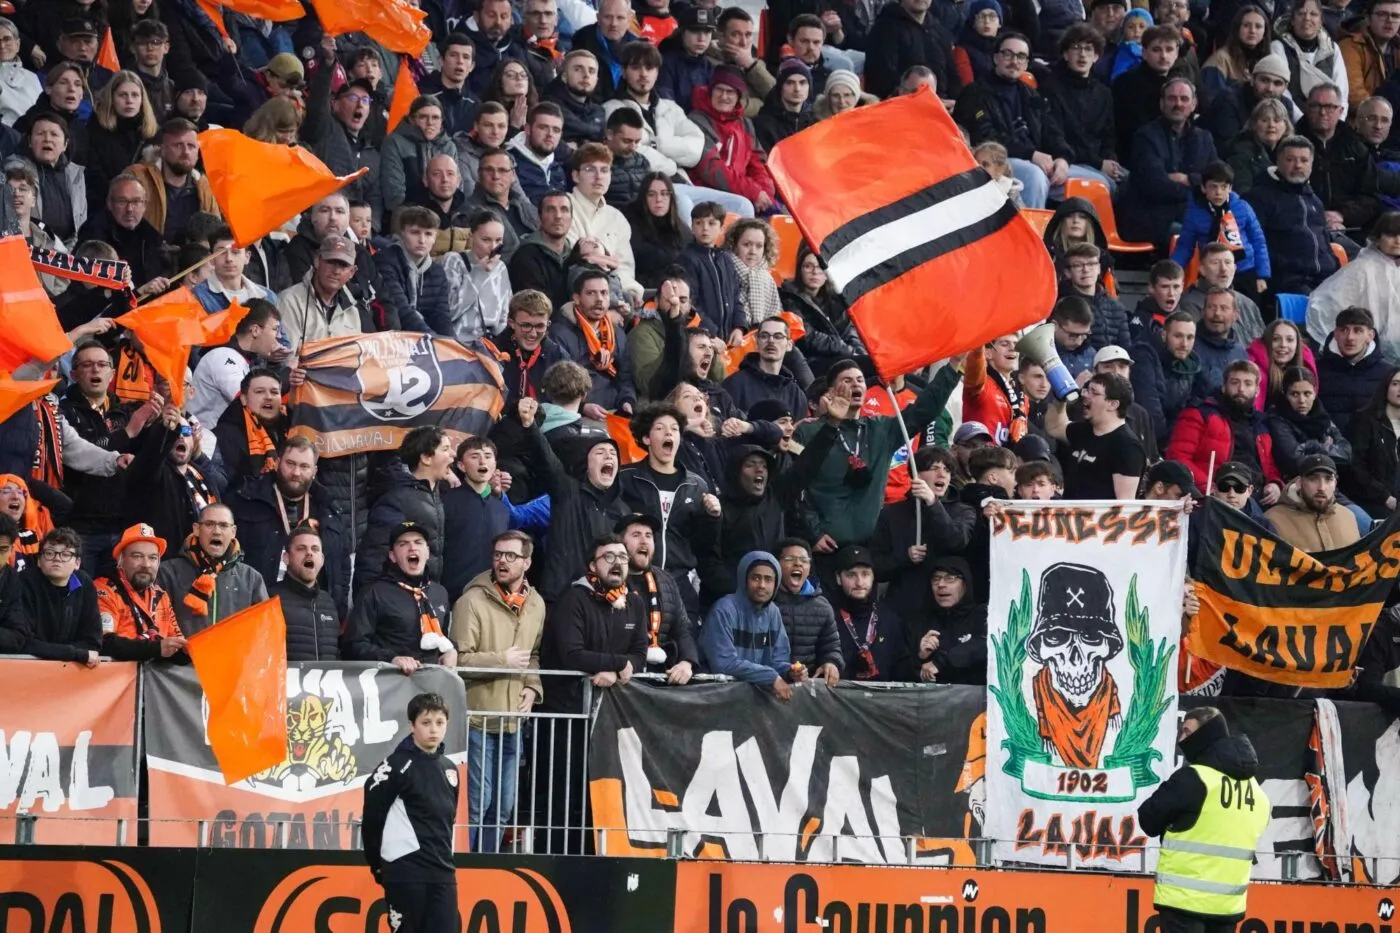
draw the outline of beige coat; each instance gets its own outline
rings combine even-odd
[[[502,675],[466,674],[468,711],[516,711],[526,686],[535,691],[536,704],[543,698],[543,686],[537,672],[540,666],[539,652],[545,617],[545,604],[538,592],[531,587],[522,611],[517,617],[499,595],[489,570],[475,577],[453,607],[451,628],[458,652],[458,665],[462,667],[503,668]],[[515,732],[520,722],[518,717],[491,718],[473,715],[469,721],[473,728],[495,731],[499,728],[508,733]],[[530,650],[529,670],[508,669],[504,651],[513,646]]]
[[[1318,513],[1307,507],[1300,501],[1297,483],[1289,486],[1280,502],[1265,512],[1280,538],[1298,548],[1311,553],[1341,548],[1356,542],[1361,537],[1355,516],[1346,508],[1334,502],[1326,512]]]

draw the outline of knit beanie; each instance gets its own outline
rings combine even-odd
[[[974,0],[968,9],[967,17],[967,21],[971,22],[982,12],[988,10],[994,11],[1000,20],[1004,18],[1002,8],[998,0]]]
[[[810,84],[812,76],[810,68],[798,58],[790,57],[784,59],[779,66],[777,74],[777,83],[780,87],[790,75],[799,74],[807,79]]]
[[[1284,56],[1277,54],[1269,54],[1260,59],[1255,65],[1252,71],[1252,76],[1264,75],[1273,77],[1288,83],[1291,77],[1288,64]]]
[[[710,88],[722,86],[732,88],[741,98],[747,94],[746,82],[742,74],[734,68],[726,66],[720,66],[713,71],[710,82]]]
[[[852,71],[844,69],[838,69],[833,71],[828,75],[824,91],[829,95],[833,88],[840,86],[848,87],[858,98],[862,92],[859,79]]]

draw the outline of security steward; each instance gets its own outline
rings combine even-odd
[[[1138,808],[1139,825],[1147,835],[1162,837],[1154,894],[1161,933],[1232,933],[1245,914],[1248,884],[1257,844],[1270,819],[1270,803],[1256,778],[1258,759],[1248,737],[1231,735],[1226,720],[1216,707],[1200,707],[1185,714],[1177,740],[1187,764],[1178,770]]]

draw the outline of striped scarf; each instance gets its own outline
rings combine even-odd
[[[276,469],[276,446],[258,417],[247,408],[243,408],[243,415],[250,459],[256,464],[261,461],[260,472],[265,473]]]
[[[576,311],[575,316],[593,364],[598,371],[614,377],[617,375],[616,362],[616,335],[612,320],[606,313],[595,325]],[[607,365],[599,365],[603,350],[609,355]]]
[[[219,559],[212,559],[205,554],[200,546],[196,535],[192,534],[186,539],[186,554],[199,572],[192,582],[189,590],[183,598],[183,603],[199,616],[210,616],[210,601],[214,596],[219,574],[241,562],[242,555],[239,543],[234,539],[225,555]]]

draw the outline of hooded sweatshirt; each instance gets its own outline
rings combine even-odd
[[[1188,766],[1179,769],[1146,800],[1140,806],[1138,812],[1139,826],[1149,836],[1160,836],[1169,830],[1179,832],[1190,830],[1198,819],[1208,789],[1198,773]],[[1255,777],[1258,767],[1257,755],[1249,739],[1244,736],[1232,736],[1225,718],[1219,717],[1203,724],[1180,744],[1183,755],[1188,765],[1198,764],[1219,770],[1231,778],[1243,781]]]
[[[987,648],[987,605],[976,602],[969,565],[963,558],[950,556],[934,559],[929,566],[930,574],[939,570],[960,575],[964,582],[964,594],[959,602],[948,608],[941,607],[930,595],[918,624],[909,627],[911,650],[917,651],[918,643],[924,633],[936,630],[939,634],[940,644],[929,659],[937,667],[937,683],[979,685],[986,684]]]
[[[700,631],[700,649],[706,670],[712,673],[723,674],[770,690],[777,677],[789,675],[790,669],[790,647],[779,608],[771,601],[756,605],[748,596],[747,577],[750,570],[757,563],[769,564],[776,576],[781,574],[779,562],[771,553],[753,550],[740,560],[736,573],[736,592],[718,600],[711,609]]]

